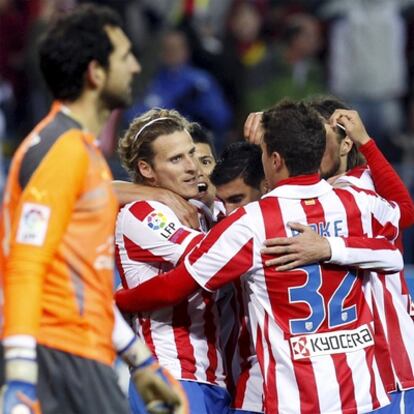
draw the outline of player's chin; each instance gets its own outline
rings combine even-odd
[[[194,198],[192,199],[196,198],[197,200],[199,194],[198,189],[196,185],[186,184],[188,185],[182,186],[179,190],[178,188],[174,191],[176,192],[182,196],[182,197],[187,199]]]

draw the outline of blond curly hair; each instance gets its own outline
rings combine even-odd
[[[152,143],[158,136],[171,134],[177,131],[189,130],[190,122],[178,112],[179,111],[159,108],[155,108],[148,111],[140,116],[135,118],[130,124],[128,129],[120,139],[118,145],[118,152],[122,165],[134,183],[144,183],[145,179],[141,174],[138,168],[138,161],[143,160],[152,166],[153,160],[155,155],[152,147]]]

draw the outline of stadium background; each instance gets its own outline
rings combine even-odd
[[[302,98],[310,94],[331,93],[343,99],[360,112],[369,132],[395,167],[414,196],[414,0],[103,0],[94,2],[114,7],[122,16],[143,70],[136,82],[135,101],[131,109],[123,113],[115,112],[102,134],[102,146],[116,178],[125,178],[116,155],[116,140],[132,116],[151,106],[167,103],[213,131],[218,152],[227,143],[242,138],[242,124],[247,114],[267,107],[283,96]],[[86,1],[78,0],[0,0],[0,195],[11,156],[18,144],[48,109],[50,99],[37,67],[35,48],[37,40],[56,16]],[[408,281],[414,294],[414,227],[404,233]],[[179,72],[175,88],[157,88],[165,79],[165,72],[160,71],[161,67]]]

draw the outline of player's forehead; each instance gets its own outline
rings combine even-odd
[[[169,134],[163,134],[158,136],[152,143],[152,148],[155,158],[169,158],[180,155],[186,154],[190,152],[195,152],[195,146],[193,141],[189,133],[185,130],[178,130],[180,131],[175,131]]]
[[[197,156],[200,157],[209,157],[213,158],[213,153],[211,148],[209,144],[200,142],[194,144],[195,146],[195,151]]]
[[[250,186],[248,186],[240,176],[232,180],[227,183],[220,185],[216,187],[216,191],[219,198],[227,198],[234,197],[238,195],[245,196],[248,191]]]
[[[122,56],[130,51],[131,47],[131,43],[130,41],[124,32],[120,27],[107,25],[105,26],[105,30],[112,44],[113,48],[112,55],[115,56]]]
[[[324,123],[324,124],[326,135],[326,141],[327,145],[332,144],[330,145],[338,143],[339,136],[335,128],[327,122]]]

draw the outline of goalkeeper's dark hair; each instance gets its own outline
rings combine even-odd
[[[109,56],[114,49],[105,27],[122,27],[121,19],[114,10],[106,7],[89,4],[85,4],[78,7],[71,13],[63,16],[52,25],[41,39],[39,46],[40,67],[46,82],[54,98],[59,100],[74,101],[81,95],[83,89],[88,66],[91,61],[96,61],[106,70],[109,66]]]

